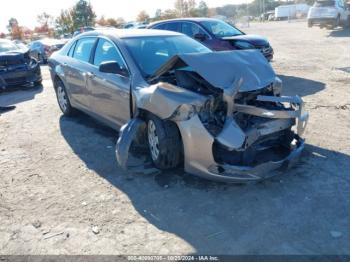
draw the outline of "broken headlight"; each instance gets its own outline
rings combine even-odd
[[[282,81],[279,77],[275,77],[275,81],[273,83],[273,94],[276,96],[280,96],[282,92]]]
[[[226,119],[227,109],[227,104],[223,101],[222,96],[218,96],[216,97],[212,97],[208,99],[200,109],[198,112],[199,117],[202,123],[209,132],[211,134],[216,137],[221,131],[224,125],[225,119]]]
[[[29,62],[29,66],[32,68],[36,66],[37,65],[37,61],[33,58],[31,58]]]
[[[194,116],[196,112],[196,108],[194,105],[184,104],[180,106],[179,106],[174,113],[170,118],[171,120],[176,121],[185,121],[190,119]]]

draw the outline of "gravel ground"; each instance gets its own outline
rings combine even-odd
[[[283,80],[286,94],[299,94],[307,103],[307,107],[311,115],[306,134],[307,146],[302,159],[296,167],[279,176],[261,183],[245,185],[228,185],[206,181],[184,174],[182,170],[157,174],[127,174],[116,165],[114,150],[117,134],[113,131],[98,124],[88,117],[80,114],[75,118],[62,117],[57,105],[47,67],[43,67],[44,80],[42,89],[37,88],[0,94],[0,105],[15,104],[17,109],[0,115],[0,254],[188,254],[192,253],[227,254],[350,254],[350,142],[349,138],[350,122],[350,61],[350,31],[330,31],[307,27],[305,22],[272,22],[263,24],[253,24],[244,31],[267,36],[275,49],[275,60],[272,65]]]

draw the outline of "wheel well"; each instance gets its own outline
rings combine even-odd
[[[176,127],[180,140],[181,148],[182,159],[181,161],[183,166],[184,154],[184,146],[182,136],[178,126],[176,123],[176,122],[166,119],[161,119],[162,121],[166,121],[173,122],[175,127]],[[144,109],[138,109],[138,117],[145,121],[147,121],[148,117],[148,116],[153,115],[153,116],[157,116],[157,115],[151,112]],[[147,122],[146,123],[147,126]]]
[[[54,83],[52,84],[54,84],[54,88],[57,89],[57,84],[58,82],[63,83],[63,82],[58,75],[55,75],[54,79]]]

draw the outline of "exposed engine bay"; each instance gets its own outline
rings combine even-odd
[[[203,54],[190,54],[173,57],[152,76],[148,80],[151,86],[144,88],[136,89],[134,93],[137,108],[149,111],[163,119],[175,122],[180,132],[183,145],[185,171],[211,179],[234,182],[259,180],[273,175],[272,171],[282,167],[287,166],[299,156],[303,148],[304,141],[301,137],[308,119],[308,114],[303,111],[303,102],[298,96],[292,97],[281,96],[282,83],[264,57],[257,51],[234,51]],[[123,145],[123,133],[117,145],[117,157],[126,152],[118,151]],[[129,126],[137,126],[135,120],[131,120],[123,130]],[[121,166],[125,165],[125,161],[119,162]]]

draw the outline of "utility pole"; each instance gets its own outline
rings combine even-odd
[[[265,0],[263,0],[263,13],[265,13]]]

